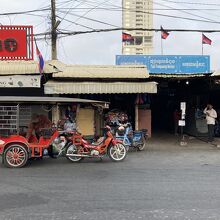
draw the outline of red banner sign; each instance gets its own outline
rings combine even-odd
[[[33,60],[33,27],[31,26],[0,26],[0,60]]]

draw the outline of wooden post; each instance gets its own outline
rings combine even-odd
[[[135,130],[138,130],[138,105],[135,105]]]
[[[60,118],[59,117],[59,106],[57,105],[53,107],[52,110],[52,122],[53,122],[57,125],[58,122]]]

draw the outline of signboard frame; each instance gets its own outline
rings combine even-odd
[[[33,46],[33,26],[25,26],[5,25],[1,25],[0,28],[0,60],[32,60],[34,59]]]

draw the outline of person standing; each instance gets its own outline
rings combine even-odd
[[[208,127],[208,142],[212,142],[214,139],[214,131],[215,119],[217,118],[217,114],[215,110],[214,110],[212,105],[211,104],[207,104],[207,107],[203,110],[205,111],[203,111],[206,116],[206,119]]]

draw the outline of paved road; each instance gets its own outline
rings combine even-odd
[[[47,159],[40,161],[34,161],[26,167],[21,169],[8,169],[0,165],[0,220],[15,220],[51,220],[67,219],[94,220],[125,220],[147,219],[151,220],[158,219],[178,220],[191,219],[205,220],[210,219],[220,220],[220,150],[209,146],[194,147],[179,147],[172,143],[163,148],[164,142],[159,144],[152,143],[148,151],[140,152],[130,152],[125,161],[121,163],[115,163],[106,158],[102,161],[98,160],[86,160],[81,163],[73,164],[62,158],[57,160],[53,159]]]

